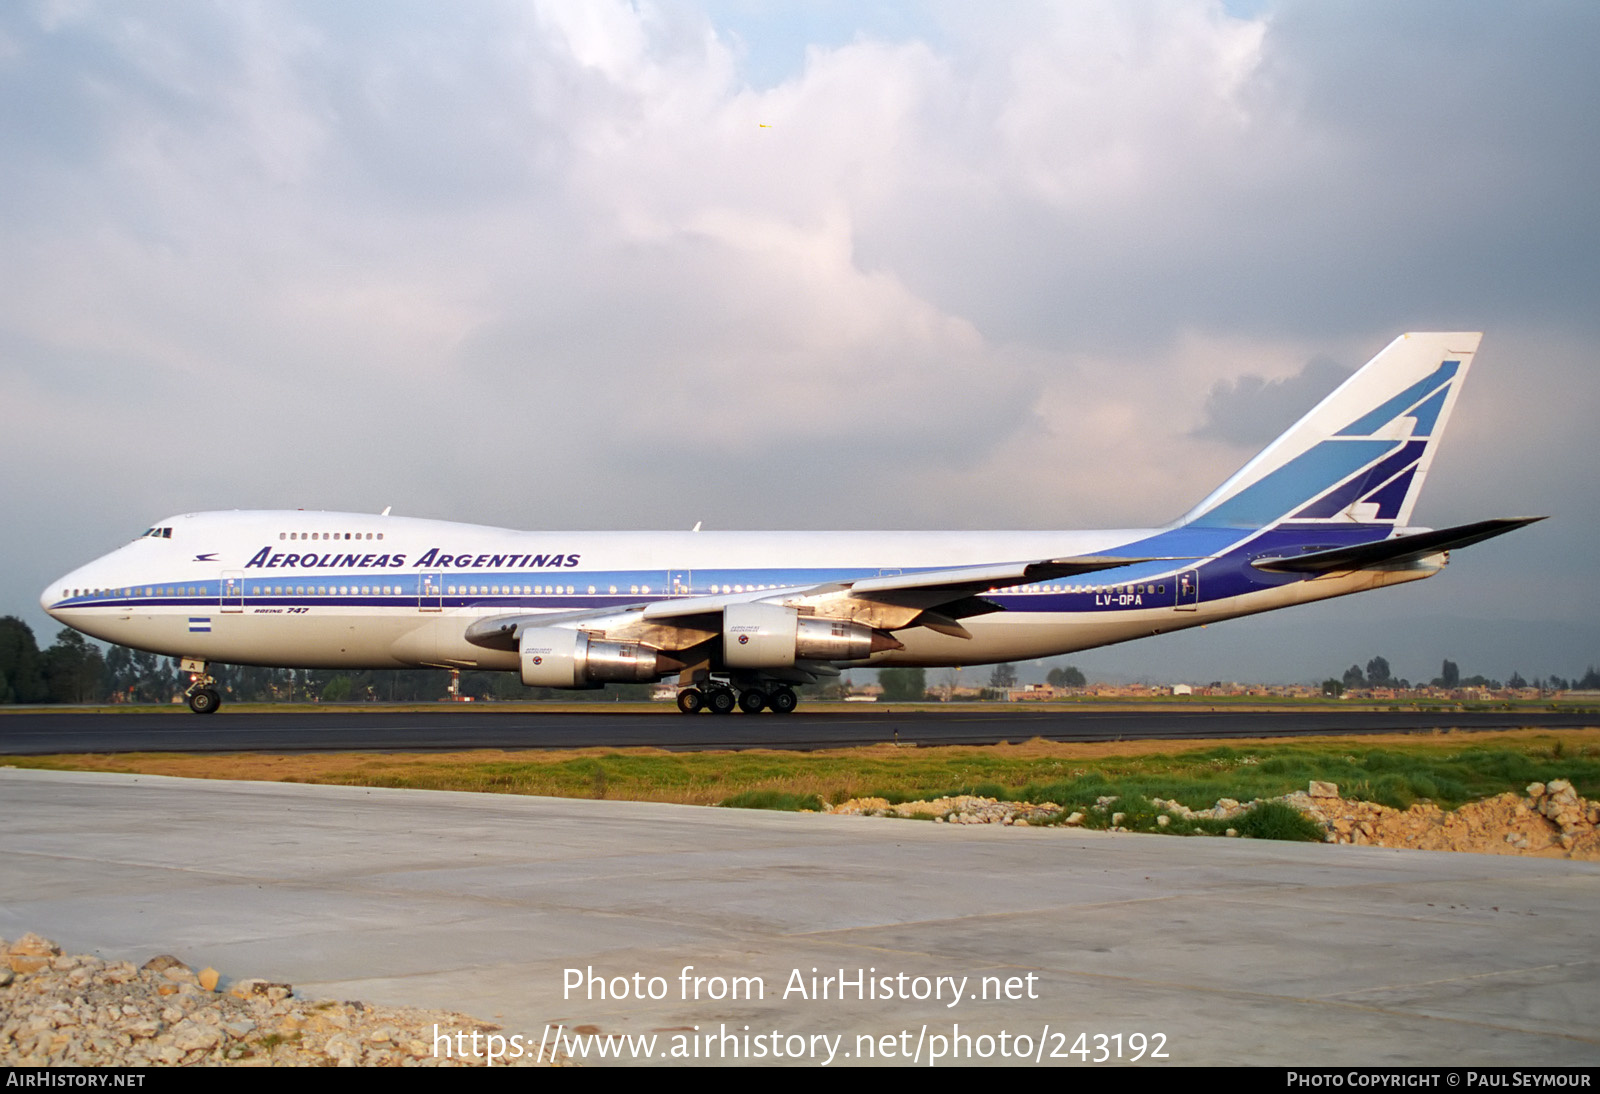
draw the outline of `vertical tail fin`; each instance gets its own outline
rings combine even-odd
[[[1179,524],[1259,528],[1286,521],[1407,525],[1435,451],[1482,335],[1478,333],[1408,333],[1399,337],[1180,520]]]

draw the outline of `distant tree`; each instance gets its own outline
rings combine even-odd
[[[995,666],[990,676],[989,687],[998,690],[1008,690],[1016,686],[1017,680],[1017,673],[1014,665],[1007,663],[1002,663]]]
[[[1591,665],[1584,676],[1573,685],[1576,690],[1589,690],[1600,689],[1600,673]]]
[[[1062,688],[1081,688],[1086,686],[1086,679],[1084,675],[1078,668],[1069,665],[1064,667],[1051,669],[1047,675],[1047,683],[1053,687]]]
[[[1526,680],[1520,676],[1520,672],[1515,671],[1507,681],[1507,687],[1514,689],[1523,689],[1529,686]]]
[[[1368,662],[1366,670],[1366,681],[1369,687],[1390,687],[1393,683],[1390,667],[1385,657],[1377,656]]]
[[[0,677],[8,683],[13,703],[33,703],[46,701],[47,692],[40,664],[40,654],[32,631],[23,621],[13,616],[0,617]]]
[[[106,674],[105,663],[99,648],[91,643],[81,633],[64,627],[58,634],[56,643],[41,655],[41,668],[50,702],[81,703],[94,701],[103,698]]]
[[[1323,682],[1322,687],[1322,692],[1325,697],[1338,698],[1343,694],[1344,686],[1342,682],[1338,679],[1330,677]]]
[[[1461,683],[1459,668],[1455,662],[1447,659],[1443,661],[1440,677],[1433,681],[1434,686],[1451,689],[1459,687]]]
[[[1342,682],[1345,690],[1366,687],[1366,681],[1361,669],[1358,665],[1352,665],[1343,675]]]
[[[178,689],[171,659],[161,658],[146,651],[130,650],[126,669],[125,684],[130,701],[146,703],[167,703]]]
[[[909,701],[920,701],[925,697],[927,688],[925,673],[922,668],[886,668],[879,670],[879,682],[883,689],[883,698],[888,700]]]
[[[106,675],[106,686],[114,701],[121,701],[132,686],[131,671],[131,650],[124,646],[112,644],[105,653]]]

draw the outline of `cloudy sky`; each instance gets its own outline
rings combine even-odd
[[[1434,581],[1075,657],[1093,673],[1164,678],[1317,679],[1382,653],[1400,676],[1430,677],[1449,656],[1467,672],[1577,675],[1600,659],[1595,422],[1600,421],[1599,6],[1583,3],[756,3],[121,3],[21,1],[0,6],[0,450],[5,462],[0,611],[21,613],[47,641],[56,629],[36,606],[44,583],[175,513],[217,508],[351,508],[531,528],[1066,528],[1160,524],[1183,512],[1353,369],[1404,330],[1483,329],[1487,337],[1415,517],[1435,527],[1498,515],[1551,514],[1544,524],[1460,553]]]

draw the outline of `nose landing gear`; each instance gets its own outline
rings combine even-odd
[[[184,659],[181,663],[181,668],[191,673],[191,682],[185,693],[186,701],[192,712],[199,714],[212,714],[222,705],[221,695],[216,689],[216,681],[207,671],[207,664],[204,660]]]

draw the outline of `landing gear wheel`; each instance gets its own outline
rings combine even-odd
[[[758,689],[750,688],[742,691],[738,698],[738,706],[745,714],[758,714],[767,702],[766,696]]]
[[[221,704],[221,697],[216,691],[209,689],[200,689],[191,693],[188,697],[188,705],[195,714],[207,714],[214,713]]]
[[[786,687],[774,690],[767,698],[768,704],[773,713],[786,714],[792,712],[798,704],[798,699],[795,692]]]
[[[698,689],[692,688],[686,688],[677,694],[677,705],[680,712],[687,714],[694,714],[700,712],[705,706],[704,697]]]
[[[731,713],[734,709],[737,701],[733,692],[728,689],[719,688],[710,693],[707,699],[707,705],[713,714],[723,715]]]

